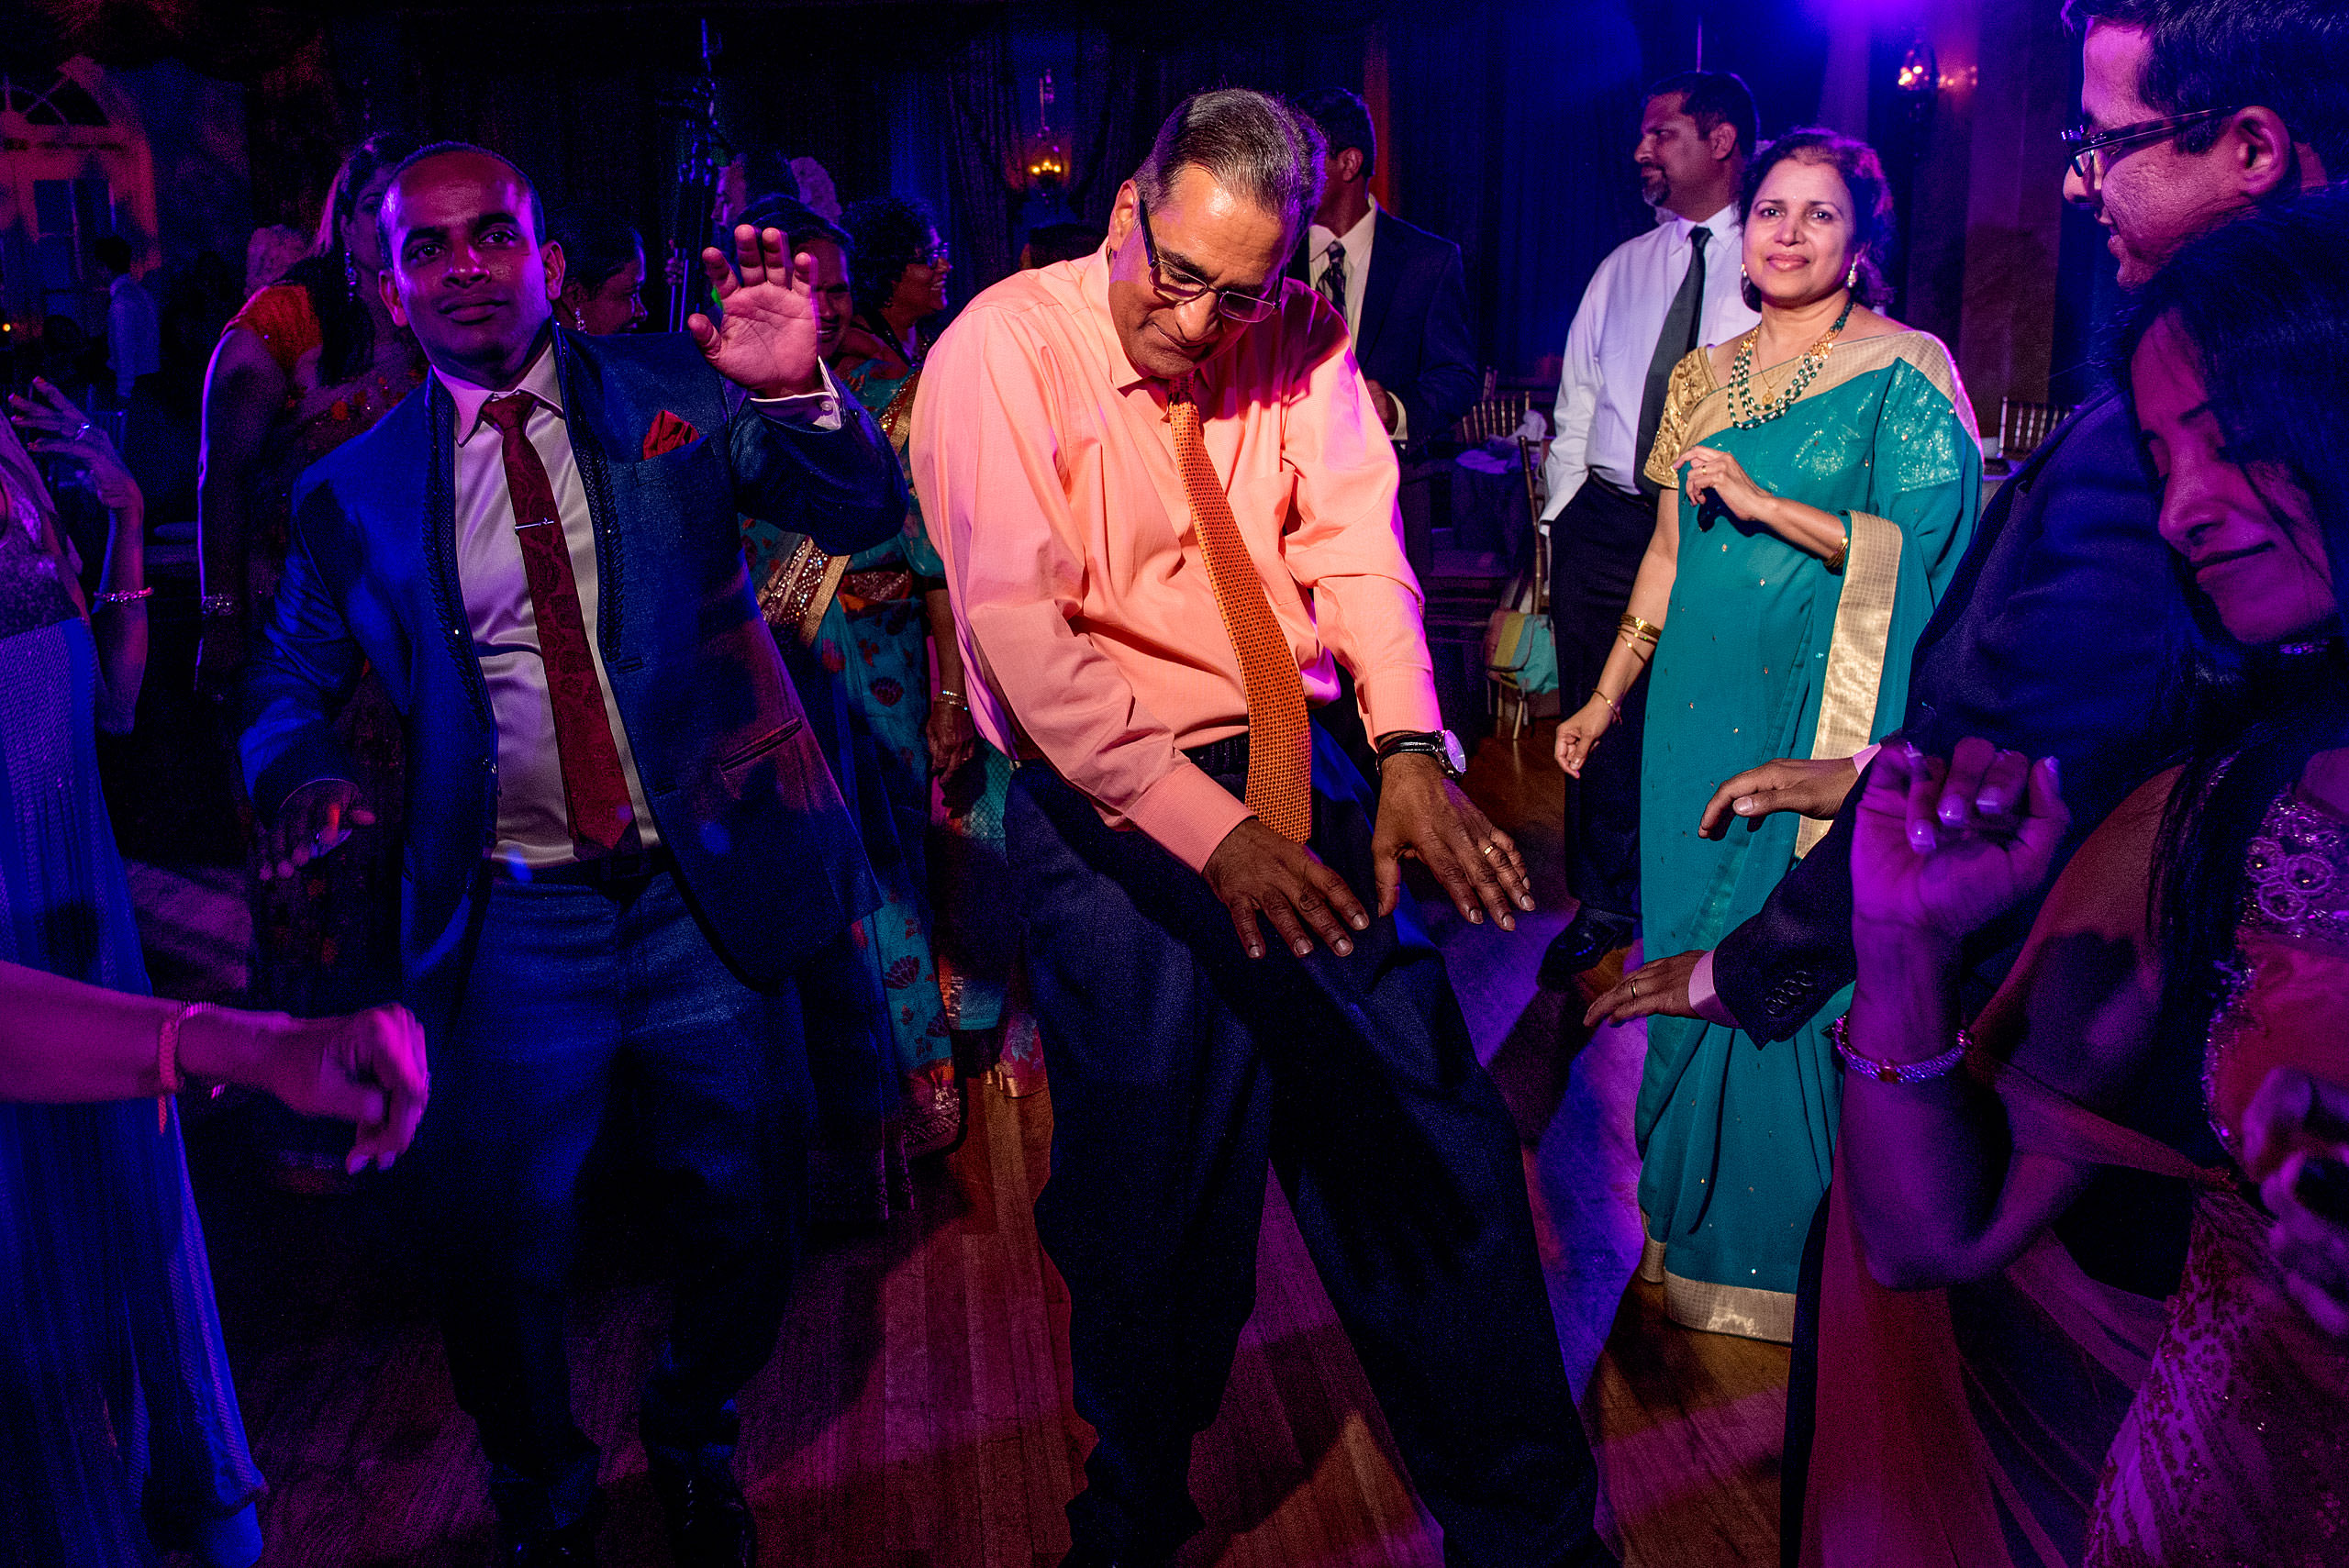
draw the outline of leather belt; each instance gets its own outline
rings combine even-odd
[[[494,874],[497,879],[519,883],[538,883],[599,887],[646,880],[658,873],[674,870],[674,858],[664,845],[648,851],[629,852],[540,867],[529,867],[504,861],[495,862]]]

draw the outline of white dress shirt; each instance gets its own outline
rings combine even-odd
[[[1757,325],[1760,317],[1741,296],[1742,232],[1732,203],[1698,225],[1660,208],[1656,228],[1620,245],[1602,261],[1587,287],[1568,334],[1545,475],[1548,499],[1544,517],[1553,519],[1593,473],[1622,492],[1633,492],[1648,454],[1634,451],[1648,370],[1674,297],[1686,279],[1692,251],[1688,235],[1698,227],[1710,230],[1698,338],[1701,345],[1717,346]]]
[[[1351,334],[1358,331],[1364,299],[1379,206],[1374,195],[1363,217],[1341,236],[1318,223],[1309,224],[1307,240],[1307,282],[1318,292],[1329,266],[1328,250],[1333,240],[1342,245],[1345,254],[1346,279],[1344,314]],[[1408,441],[1408,414],[1398,397],[1393,400],[1397,422],[1389,435],[1397,442]]]
[[[575,860],[561,763],[531,595],[506,474],[502,432],[482,415],[494,392],[435,369],[455,405],[454,516],[458,579],[496,728],[498,798],[495,858],[509,864],[540,868]],[[661,841],[597,641],[598,572],[593,521],[568,426],[552,345],[539,353],[514,390],[534,400],[523,430],[546,469],[577,589],[582,619],[642,844],[649,851]],[[836,430],[841,426],[840,394],[825,370],[823,390],[798,397],[754,401],[770,417]]]

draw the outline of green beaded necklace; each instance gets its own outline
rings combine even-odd
[[[1829,352],[1848,321],[1855,302],[1848,293],[1845,306],[1829,330],[1804,352],[1800,365],[1790,383],[1766,405],[1756,399],[1752,387],[1753,361],[1760,328],[1750,330],[1741,340],[1731,366],[1728,393],[1734,428],[1753,429],[1787,413],[1825,365]]]

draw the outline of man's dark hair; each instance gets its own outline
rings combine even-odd
[[[744,165],[744,183],[747,202],[754,203],[767,196],[779,196],[796,201],[802,196],[799,183],[787,157],[772,148],[745,149],[739,154]]]
[[[401,160],[393,169],[386,195],[410,170],[423,162],[440,156],[466,154],[486,158],[505,166],[521,187],[529,207],[533,232],[541,244],[551,239],[544,206],[534,183],[519,167],[505,155],[474,143],[460,140],[446,140],[423,146]],[[378,239],[387,269],[395,259],[390,229],[380,207],[377,216]]]
[[[1106,231],[1102,227],[1080,222],[1068,222],[1041,226],[1031,230],[1029,237],[1028,249],[1030,267],[1041,267],[1059,261],[1081,260],[1098,250],[1106,239]]]
[[[1297,108],[1314,122],[1324,137],[1330,155],[1352,147],[1363,152],[1362,178],[1368,179],[1375,172],[1375,132],[1368,106],[1359,95],[1348,90],[1331,87],[1309,92],[1295,99]]]
[[[96,239],[92,248],[92,255],[103,266],[118,275],[128,275],[132,270],[132,251],[128,240],[117,235],[106,235]]]
[[[940,226],[929,206],[915,198],[890,195],[865,199],[851,206],[843,214],[841,226],[852,239],[851,263],[852,294],[857,318],[868,327],[883,332],[881,310],[907,269],[923,260]]]
[[[555,213],[550,237],[561,245],[564,254],[566,284],[575,282],[592,295],[643,254],[644,247],[640,233],[629,223],[600,206],[576,203]]]
[[[782,232],[795,255],[813,240],[828,240],[839,247],[845,257],[853,258],[857,247],[847,232],[797,199],[781,195],[765,195],[749,205],[737,220],[763,230],[772,228]]]
[[[2164,117],[2204,110],[2265,106],[2279,116],[2294,139],[2313,150],[2330,180],[2349,176],[2349,10],[2337,0],[2069,0],[2065,20],[2081,31],[2091,20],[2143,30],[2150,47],[2138,86],[2138,97]],[[2184,152],[2203,153],[2215,144],[2227,124],[2221,117],[2185,128],[2176,139]]]
[[[1739,200],[1740,223],[1746,224],[1761,186],[1773,168],[1788,159],[1832,166],[1843,181],[1852,200],[1853,240],[1858,264],[1854,294],[1858,302],[1875,308],[1889,301],[1890,292],[1882,269],[1894,239],[1896,219],[1888,182],[1877,153],[1867,144],[1825,128],[1801,128],[1787,132],[1766,146],[1748,166],[1742,177]],[[1759,308],[1760,295],[1750,280],[1742,284],[1742,293],[1750,308]]]
[[[1734,156],[1751,159],[1760,139],[1758,115],[1751,91],[1739,76],[1731,72],[1693,71],[1673,74],[1652,84],[1642,95],[1642,105],[1661,97],[1676,96],[1681,100],[1681,111],[1693,121],[1701,134],[1709,137],[1716,127],[1728,123],[1736,134]]]
[[[1319,206],[1325,176],[1323,136],[1314,121],[1271,95],[1246,88],[1224,88],[1197,94],[1180,103],[1161,125],[1148,155],[1132,178],[1144,203],[1163,206],[1174,176],[1183,167],[1196,165],[1219,183],[1281,218],[1291,239],[1302,235]]]

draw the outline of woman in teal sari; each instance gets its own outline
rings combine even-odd
[[[1758,156],[1744,182],[1743,265],[1761,326],[1734,342],[1693,352],[1676,367],[1648,473],[1666,490],[1618,642],[1589,702],[1559,728],[1558,760],[1574,773],[1611,725],[1613,707],[1652,659],[1642,804],[1642,892],[1647,951],[1707,950],[1752,914],[1827,826],[1780,814],[1708,840],[1698,826],[1718,782],[1775,757],[1846,757],[1897,727],[1906,703],[1909,652],[1972,535],[1981,460],[1970,408],[1943,345],[1866,308],[1883,291],[1874,264],[1889,239],[1890,206],[1875,152],[1828,130],[1790,132]],[[1668,1315],[1689,1328],[1789,1340],[1797,1272],[1809,1224],[1830,1175],[1840,1084],[1822,1024],[1773,1045],[1707,1020],[1652,1017],[1635,1130],[1642,1158],[1643,1277],[1664,1284]]]

